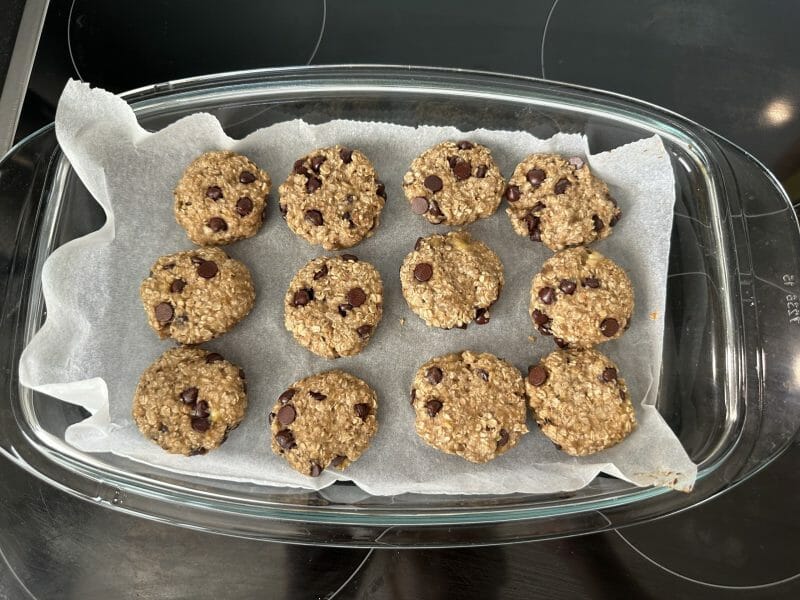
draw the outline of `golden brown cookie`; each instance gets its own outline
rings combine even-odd
[[[371,338],[382,317],[383,289],[380,273],[370,264],[360,260],[352,254],[344,254],[340,256],[319,257],[306,264],[293,278],[286,293],[284,303],[285,325],[297,342],[319,356],[330,358],[355,355],[362,351]]]
[[[450,454],[455,454],[475,463],[486,463],[512,448],[528,430],[526,424],[526,406],[522,376],[515,367],[491,354],[465,351],[434,358],[422,365],[415,376],[411,393],[411,401],[416,415],[415,426],[417,433],[428,445]]]
[[[205,453],[218,447],[227,439],[229,432],[237,427],[244,417],[247,406],[246,384],[244,371],[217,354],[198,348],[179,347],[168,350],[143,372],[135,392],[133,404],[133,417],[141,433],[169,452],[191,456]]]
[[[359,458],[367,448],[378,427],[377,418],[377,395],[363,380],[343,371],[335,370],[313,375],[296,382],[281,394],[269,415],[272,452],[284,457],[291,467],[302,474],[314,477],[319,476],[324,469],[332,467],[342,470]]]
[[[594,349],[582,350],[556,350],[546,357],[538,365],[530,366],[526,380],[526,389],[538,426],[562,451],[574,456],[584,456],[606,449],[620,442],[630,434],[636,426],[635,414],[624,379],[619,376],[617,366],[604,355]]]
[[[535,327],[544,335],[552,335],[558,345],[585,348],[620,337],[629,326],[634,307],[634,292],[630,281],[624,270],[615,263],[598,252],[580,247],[560,251],[544,263],[541,270],[532,280],[530,298],[530,313]]]
[[[255,294],[250,273],[244,264],[227,256],[220,248],[198,248],[197,250],[181,252],[160,257],[153,266],[149,275],[140,285],[140,294],[150,327],[162,338],[171,338],[183,344],[196,344],[208,341],[228,331],[249,313],[254,304]]]
[[[402,292],[410,308],[430,326],[448,329],[455,327],[465,328],[472,321],[480,325],[488,323],[490,318],[489,309],[498,298],[504,282],[503,267],[498,256],[485,243],[474,239],[466,232],[452,232],[445,235],[434,235],[418,239],[413,251],[406,256],[400,270]]]
[[[535,154],[528,157],[517,166],[509,182],[504,195],[508,203],[506,211],[517,234],[541,242],[553,251],[585,244],[608,237],[621,216],[621,212],[616,202],[610,195],[606,184],[592,174],[583,160],[578,157],[565,158],[555,154]]]
[[[492,215],[498,208],[505,184],[503,177],[488,148],[469,141],[447,141],[428,149],[413,161],[403,180],[403,188],[413,213],[424,216],[431,224],[464,225]]]
[[[338,145],[331,147],[318,149],[299,159],[295,163],[292,172],[279,189],[280,196],[279,207],[288,225],[293,232],[310,243],[320,245],[327,250],[352,247],[372,235],[379,224],[380,215],[386,199],[385,186],[378,178],[372,164],[362,152]]]
[[[174,191],[174,213],[177,221],[186,231],[191,241],[202,246],[223,245],[254,236],[263,224],[267,199],[272,184],[269,175],[244,156],[227,151],[205,153],[193,161],[185,171]]]

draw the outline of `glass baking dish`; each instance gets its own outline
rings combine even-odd
[[[80,408],[22,388],[17,379],[18,356],[47,316],[40,287],[41,264],[56,247],[100,227],[105,217],[61,154],[51,125],[20,142],[0,163],[1,250],[4,263],[0,281],[3,303],[0,309],[1,450],[13,462],[61,489],[92,502],[167,523],[243,537],[312,544],[421,547],[504,543],[600,531],[664,516],[698,504],[746,479],[780,454],[792,440],[800,423],[800,233],[791,204],[775,178],[749,154],[689,120],[641,101],[590,89],[520,77],[441,69],[370,66],[329,66],[260,70],[201,77],[147,87],[124,94],[144,127],[154,131],[192,112],[214,113],[232,138],[276,122],[301,117],[312,123],[338,118],[387,121],[408,125],[452,125],[460,128],[523,129],[543,138],[559,132],[585,132],[594,153],[658,133],[672,157],[676,178],[676,200],[670,260],[662,374],[657,407],[699,466],[698,483],[689,495],[661,488],[638,488],[611,477],[599,477],[580,491],[550,495],[446,496],[414,495],[377,498],[343,482],[317,493],[175,475],[112,455],[81,453],[62,441],[65,428],[89,415]]]

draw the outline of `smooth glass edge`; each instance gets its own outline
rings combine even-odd
[[[330,91],[330,88],[326,88],[327,91]],[[571,106],[569,107],[574,109],[574,107]],[[654,488],[657,489],[662,489],[660,488]],[[330,509],[330,507],[328,507],[326,508]],[[646,490],[648,489],[650,488],[646,488]],[[348,91],[350,91],[349,88]],[[44,128],[42,129],[47,129],[45,128]],[[667,490],[666,490],[664,491],[669,491]],[[606,114],[605,116],[607,116]],[[27,137],[26,139],[28,139]],[[16,149],[16,146],[15,147]]]

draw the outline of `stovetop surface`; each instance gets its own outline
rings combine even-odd
[[[17,136],[21,137],[52,120],[59,92],[68,76],[116,91],[188,76],[241,69],[301,64],[360,63],[414,64],[483,69],[577,83],[628,94],[680,112],[746,148],[775,172],[797,204],[800,198],[800,37],[796,33],[800,7],[790,3],[713,0],[647,1],[507,0],[490,3],[464,0],[381,3],[367,0],[295,0],[290,3],[141,1],[136,3],[54,0],[50,5]],[[721,497],[680,515],[619,531],[562,540],[489,548],[411,551],[310,548],[231,539],[147,522],[74,499],[36,480],[4,460],[0,466],[0,549],[9,568],[0,575],[0,597],[71,598],[460,598],[501,599],[556,598],[800,598],[800,521],[795,514],[800,497],[800,446],[796,445],[750,480]]]

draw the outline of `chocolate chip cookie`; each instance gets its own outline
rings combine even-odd
[[[319,476],[324,469],[331,467],[342,470],[358,459],[367,448],[378,427],[377,418],[377,395],[364,381],[339,369],[313,375],[295,383],[280,395],[269,416],[272,451],[286,459],[290,466],[300,473],[314,477]]]
[[[142,434],[169,452],[191,456],[203,454],[218,447],[227,439],[229,432],[237,427],[244,418],[247,405],[245,374],[243,370],[214,353],[198,348],[179,347],[167,350],[142,375],[135,392],[133,404],[133,418]]]
[[[621,216],[621,212],[616,202],[610,195],[606,184],[592,174],[587,164],[579,157],[566,158],[555,154],[536,154],[529,156],[518,165],[509,181],[504,195],[508,203],[507,213],[517,234],[544,244],[553,251],[585,244],[608,237]]]
[[[503,267],[498,256],[485,244],[472,238],[467,232],[452,232],[445,235],[435,235],[418,239],[414,250],[406,256],[400,270],[402,292],[410,308],[429,325],[446,329],[456,327],[465,328],[472,321],[481,325],[489,322],[491,305],[497,300],[504,282]]]
[[[493,215],[500,203],[505,183],[503,177],[488,148],[470,141],[447,141],[428,149],[413,161],[403,180],[403,188],[413,213],[424,216],[431,224],[464,225]]]
[[[286,293],[284,302],[285,326],[293,335],[296,341],[317,355],[327,358],[355,355],[362,351],[373,335],[381,319],[382,314],[383,288],[380,273],[370,264],[360,260],[352,254],[344,254],[340,256],[319,257],[306,264],[293,278]]]
[[[203,246],[223,245],[254,236],[263,224],[267,199],[271,185],[270,176],[245,156],[228,151],[207,152],[193,161],[185,171],[174,191],[174,213],[177,221],[185,229],[192,243]]]
[[[573,456],[585,456],[613,446],[627,437],[636,426],[634,410],[625,382],[619,375],[617,367],[610,359],[594,349],[555,350],[537,365],[530,367],[526,381],[526,389],[538,426],[556,445],[559,449]]]
[[[541,270],[533,279],[531,287],[530,312],[534,325],[542,335],[554,336],[557,345],[585,348],[620,337],[629,326],[634,307],[634,292],[630,281],[624,270],[611,260],[595,251],[580,247],[560,251],[544,263]]]
[[[385,186],[378,178],[372,164],[364,154],[360,151],[338,145],[316,150],[296,161],[292,172],[279,189],[279,207],[288,225],[293,232],[310,243],[320,245],[327,250],[352,247],[373,234],[379,223],[380,215],[386,199]]]
[[[249,313],[254,304],[255,293],[249,270],[244,264],[227,256],[220,248],[201,248],[193,251],[186,251],[160,257],[153,266],[149,275],[140,286],[140,294],[150,327],[162,338],[171,338],[183,344],[199,344],[212,339],[228,331]]]
[[[411,393],[411,403],[415,411],[415,427],[418,434],[426,443],[446,453],[455,454],[475,463],[486,463],[512,448],[528,430],[526,424],[526,406],[522,376],[515,367],[491,354],[465,351],[434,358],[422,365],[415,376]]]

